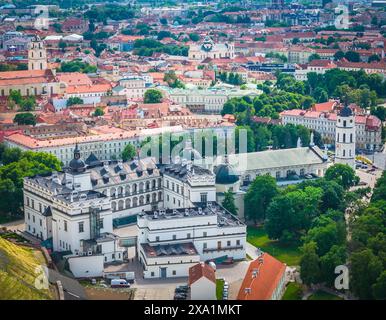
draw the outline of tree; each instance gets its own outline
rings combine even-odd
[[[235,215],[237,215],[238,208],[236,207],[235,202],[234,195],[232,191],[230,190],[225,192],[224,193],[224,198],[222,202],[222,206],[231,213]]]
[[[371,200],[373,202],[386,199],[386,171],[383,171],[382,176],[377,180],[373,193]]]
[[[19,125],[35,125],[36,123],[36,117],[34,114],[30,113],[18,113],[14,118],[13,122],[18,124]]]
[[[144,95],[144,103],[147,104],[157,103],[161,103],[162,99],[162,93],[158,90],[154,89],[150,89],[146,91]]]
[[[15,90],[11,89],[9,95],[8,99],[12,101],[17,104],[20,104],[22,102],[22,98],[21,93],[17,90]]]
[[[63,41],[60,41],[59,43],[59,47],[63,53],[64,51],[65,53],[66,46],[67,48],[67,43]]]
[[[320,55],[315,53],[316,54],[311,54],[308,60],[310,61],[308,62],[314,61],[312,60],[317,60],[321,59]]]
[[[273,198],[267,209],[266,216],[265,228],[270,239],[278,239],[285,242],[289,242],[298,241],[309,229],[313,220],[319,213],[319,207],[322,195],[322,189],[314,187],[308,186],[301,190],[289,191]]]
[[[33,176],[40,174],[47,174],[54,170],[59,171],[61,168],[59,160],[54,156],[50,154],[42,152],[33,152],[31,151],[23,152],[19,149],[15,148],[7,148],[3,155],[3,166],[0,167],[0,199],[7,199],[7,201],[0,201],[0,214],[20,214],[23,201],[23,178]]]
[[[348,61],[355,62],[360,62],[360,56],[358,52],[352,51],[347,51],[344,56]]]
[[[130,143],[126,145],[122,152],[121,156],[123,161],[125,161],[130,160],[134,158],[136,154],[136,150],[134,146]]]
[[[78,97],[70,97],[67,101],[67,107],[74,105],[80,104],[84,104],[84,103],[83,99],[82,99]]]
[[[374,61],[379,62],[381,60],[379,56],[380,55],[374,54],[370,56],[368,60],[369,63]]]
[[[174,71],[173,70],[165,73],[164,78],[163,80],[168,83],[169,87],[174,88],[183,88],[185,87],[183,83],[179,80]]]
[[[33,111],[35,108],[36,102],[35,97],[26,97],[25,99],[24,97],[20,103],[20,109],[23,111]]]
[[[316,254],[317,246],[315,242],[308,242],[303,245],[302,250],[303,254],[301,258],[300,265],[300,273],[302,281],[306,284],[309,285],[318,283],[320,278],[320,260],[318,255]]]
[[[4,166],[13,162],[15,162],[19,161],[22,155],[22,150],[19,148],[5,148],[5,149],[3,152],[2,157],[1,159]]]
[[[278,190],[276,184],[276,180],[272,176],[268,175],[264,175],[260,176],[257,176],[250,186],[244,198],[245,207],[245,211],[248,219],[252,219],[255,223],[259,220],[265,220],[266,216],[266,211],[273,198],[278,194]]]
[[[377,279],[376,283],[372,286],[373,295],[375,299],[380,300],[386,300],[386,270],[384,270]]]
[[[102,108],[98,107],[95,109],[95,110],[94,114],[92,115],[96,117],[100,116],[103,116],[104,114],[104,112]]]
[[[325,175],[325,179],[329,181],[333,180],[334,181],[335,181],[342,186],[346,190],[353,186],[357,183],[358,179],[359,178],[355,175],[355,171],[349,166],[344,164],[335,164],[327,169]]]
[[[334,59],[338,61],[339,60],[343,59],[345,56],[344,52],[342,51],[337,51],[334,55]]]
[[[376,256],[373,253],[370,249],[365,249],[359,252],[355,252],[351,255],[350,260],[351,269],[350,276],[350,286],[353,293],[357,295],[361,299],[371,299],[374,297],[372,287],[377,281],[381,274],[383,269],[382,261]]]
[[[325,282],[328,286],[333,286],[336,277],[335,270],[336,266],[343,265],[346,263],[347,254],[346,252],[346,248],[343,246],[334,245],[324,256],[320,257],[320,264],[321,278],[318,280]]]
[[[371,114],[376,116],[382,121],[386,121],[386,108],[383,106],[379,106],[371,108]]]
[[[342,232],[339,232],[338,228],[343,226],[343,231],[345,227],[344,223],[339,226],[337,222],[336,222],[331,219],[326,225],[318,226],[310,229],[307,234],[305,238],[305,242],[314,241],[317,245],[317,255],[321,256],[325,255],[331,249],[333,245],[342,245],[345,239],[344,237],[345,235],[343,232],[343,239],[342,236]]]
[[[196,33],[190,33],[189,36],[190,40],[196,42],[200,40],[200,38],[198,34]]]

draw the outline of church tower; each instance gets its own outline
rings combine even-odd
[[[338,113],[336,125],[335,158],[335,163],[339,163],[346,164],[350,166],[355,170],[355,151],[356,137],[355,116],[350,108],[346,105]]]
[[[30,42],[29,46],[28,55],[28,70],[46,70],[47,68],[47,53],[42,40],[41,40],[37,36],[37,38]]]

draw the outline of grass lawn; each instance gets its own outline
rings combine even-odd
[[[216,294],[217,300],[222,300],[223,295],[224,281],[225,280],[220,279],[216,279]]]
[[[282,262],[290,266],[299,265],[301,256],[301,253],[297,245],[286,245],[282,244],[278,241],[274,241],[269,239],[266,232],[263,227],[248,227],[247,232],[247,241],[256,247],[260,248],[263,251],[268,253]]]
[[[42,265],[43,256],[35,250],[27,247],[18,245],[0,237],[0,300],[44,300],[53,298],[53,293],[46,289],[38,289],[35,285],[35,279],[42,273],[36,268]],[[38,273],[34,273],[37,269]]]
[[[331,294],[321,290],[319,290],[315,292],[315,293],[310,296],[309,296],[308,300],[343,300],[342,298],[333,294]]]
[[[302,298],[302,288],[300,284],[294,282],[290,282],[287,286],[286,290],[282,298],[282,300],[301,300]]]

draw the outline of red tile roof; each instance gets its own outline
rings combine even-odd
[[[215,272],[213,268],[207,264],[201,263],[199,263],[189,268],[189,282],[188,280],[189,285],[191,285],[195,282],[203,277],[205,277],[211,281],[215,283],[216,283],[216,281]]]
[[[312,108],[314,111],[321,112],[328,112],[334,110],[334,108],[337,104],[337,101],[329,101],[327,102],[315,104]]]
[[[240,289],[237,298],[239,300],[270,300],[282,277],[284,276],[286,265],[265,252],[261,257],[251,262]],[[255,272],[257,276],[253,276]]]

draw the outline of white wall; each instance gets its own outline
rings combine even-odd
[[[102,277],[104,269],[103,255],[94,255],[90,256],[85,256],[79,257],[77,256],[68,258],[69,266],[71,271],[76,278],[91,277]]]
[[[216,295],[216,284],[210,280],[205,277],[202,277],[190,286],[191,290],[191,300],[217,300]]]

